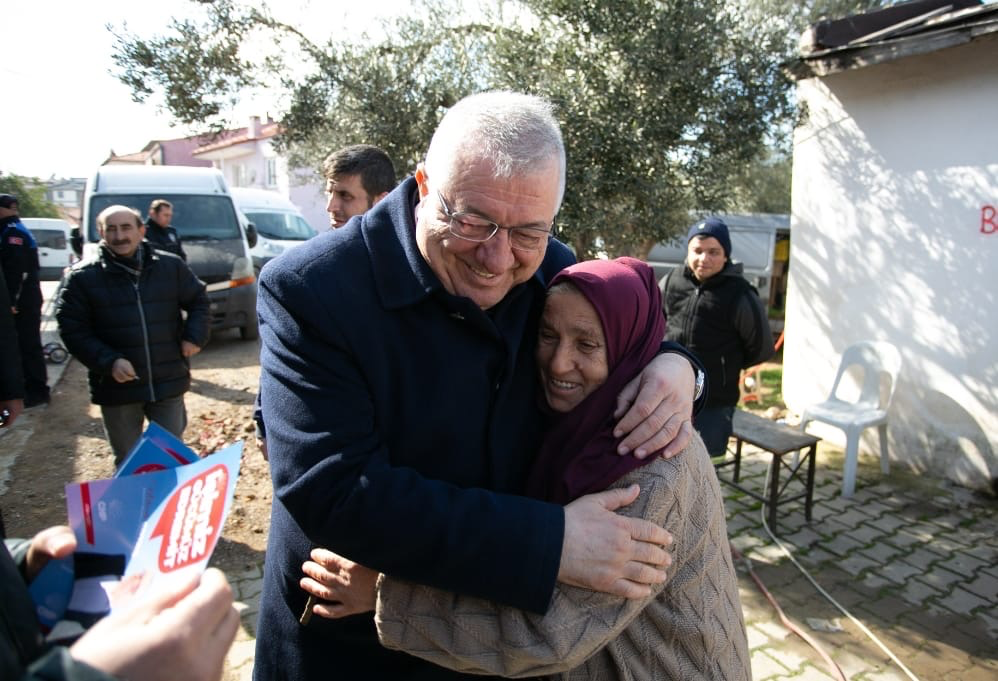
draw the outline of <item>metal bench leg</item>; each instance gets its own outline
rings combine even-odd
[[[774,534],[778,534],[776,526],[778,497],[779,497],[779,489],[780,469],[782,461],[781,457],[773,452],[772,456],[773,458],[771,469],[771,473],[769,499],[768,503],[769,525]]]
[[[808,463],[806,489],[806,498],[805,513],[806,519],[809,523],[812,518],[813,495],[816,458],[816,443],[809,448],[808,456],[809,460]]]

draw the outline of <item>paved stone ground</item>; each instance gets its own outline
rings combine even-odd
[[[778,520],[780,539],[822,587],[869,629],[920,679],[991,680],[998,678],[998,501],[943,481],[896,470],[882,478],[877,460],[861,461],[856,494],[850,499],[840,498],[842,451],[822,446],[819,450],[812,523],[805,522],[802,501],[788,504]],[[732,545],[752,559],[754,568],[789,617],[822,644],[850,680],[869,681],[904,679],[909,677],[854,624],[818,593],[770,538],[763,526],[758,501],[727,487],[726,506]],[[755,681],[771,679],[832,679],[820,657],[797,636],[788,633],[758,589],[743,572],[740,583]],[[743,471],[743,486],[763,490],[769,454],[752,456]],[[806,619],[839,620],[844,631],[833,634],[809,629]]]
[[[782,506],[778,523],[781,539],[822,587],[867,627],[921,680],[992,681],[998,677],[998,502],[949,483],[896,470],[882,479],[876,460],[861,460],[856,495],[848,500],[840,498],[842,452],[823,445],[819,448],[813,521],[805,523],[802,501]],[[799,572],[764,530],[758,501],[725,485],[729,532],[734,547],[750,558],[755,570],[790,619],[818,640],[852,681],[899,681],[910,678],[850,620],[827,602]],[[818,654],[781,624],[779,618],[740,563],[740,587],[755,681],[791,679],[809,681],[833,679]],[[243,626],[227,660],[227,681],[250,679],[262,566],[230,577],[242,606]],[[743,456],[742,485],[762,492],[769,457],[749,448]],[[835,633],[811,630],[806,623],[808,618],[840,623],[843,631]]]

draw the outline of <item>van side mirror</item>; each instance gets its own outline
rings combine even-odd
[[[79,226],[75,227],[72,227],[70,231],[70,245],[73,251],[78,257],[82,257],[83,251],[83,247],[82,234]]]
[[[248,246],[251,248],[255,247],[258,241],[258,234],[254,223],[248,222],[246,225],[245,230]]]

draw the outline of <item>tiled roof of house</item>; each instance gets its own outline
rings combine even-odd
[[[155,154],[155,150],[148,147],[142,151],[126,154],[116,154],[112,151],[102,165],[135,163],[136,164],[146,164],[151,157]]]
[[[197,148],[192,152],[195,156],[202,153],[213,151],[253,141],[272,138],[281,133],[280,124],[271,120],[259,123],[257,134],[252,136],[249,126],[237,129],[224,131],[218,135],[215,141]]]

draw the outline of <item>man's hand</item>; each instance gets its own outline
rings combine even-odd
[[[200,352],[201,348],[197,345],[189,341],[183,340],[181,343],[181,350],[182,354],[186,359]]]
[[[70,648],[70,654],[76,659],[118,678],[148,681],[217,681],[221,677],[224,659],[238,628],[239,616],[234,608],[231,589],[224,575],[216,569],[210,568],[199,578],[177,579],[169,581],[154,595],[121,612],[116,612],[102,619]]]
[[[119,358],[112,364],[111,375],[116,382],[123,383],[139,379],[131,362],[125,358]]]
[[[685,447],[693,433],[691,420],[695,381],[695,373],[688,359],[677,353],[664,353],[655,357],[636,378],[627,384],[618,397],[614,417],[620,419],[614,431],[614,437],[626,436],[618,447],[618,454],[626,454],[632,451],[639,460],[664,447],[663,458],[671,458]]]
[[[379,573],[322,548],[314,548],[310,555],[312,560],[304,563],[302,569],[307,576],[300,580],[300,587],[311,596],[326,602],[313,602],[312,612],[323,617],[333,619],[350,615],[373,611],[376,604],[376,583]]]
[[[51,558],[57,559],[65,557],[74,551],[77,545],[76,539],[71,529],[67,526],[53,526],[38,533],[31,539],[26,558],[26,575],[29,583],[34,579]]]
[[[23,399],[12,399],[8,400],[0,401],[0,411],[7,410],[8,415],[4,424],[2,427],[7,427],[13,424],[14,422],[23,410]]]
[[[665,547],[671,545],[672,539],[666,529],[645,520],[620,516],[612,511],[631,503],[639,496],[639,486],[633,485],[626,489],[615,489],[584,496],[565,506],[565,529],[558,581],[569,584],[632,599],[644,598],[651,593],[649,585],[666,581],[665,568],[673,562]]]

